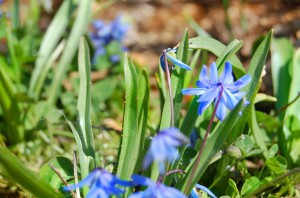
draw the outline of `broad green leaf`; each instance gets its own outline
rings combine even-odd
[[[258,121],[259,125],[266,129],[266,130],[271,132],[275,130],[277,130],[278,126],[279,128],[281,124],[278,118],[276,117],[274,117],[263,112],[257,111],[256,110],[257,123]]]
[[[248,194],[252,192],[258,188],[260,184],[260,182],[258,178],[254,176],[253,176],[249,178],[244,182],[241,192],[242,197],[243,196]]]
[[[29,94],[34,97],[38,97],[40,90],[40,88],[44,82],[45,78],[45,74],[44,70],[49,59],[53,53],[53,51],[56,47],[59,41],[62,37],[66,30],[73,13],[76,7],[74,0],[65,0],[59,9],[56,13],[51,23],[47,29],[46,33],[44,37],[38,53],[38,55],[34,69],[32,75],[30,82],[29,90]]]
[[[294,51],[293,47],[290,41],[286,38],[274,38],[272,41],[271,49],[272,53],[271,59],[272,69],[272,78],[274,94],[275,96],[278,100],[276,104],[275,103],[276,109],[280,108],[288,102],[289,91],[291,80],[291,71],[289,71],[292,63]],[[283,118],[283,115],[280,115],[281,119]]]
[[[54,165],[54,167],[58,169],[61,175],[66,181],[74,177],[73,169],[73,165],[71,161],[67,158],[63,157],[57,157],[52,159],[42,166],[40,170],[40,176],[42,180],[50,184],[54,189],[58,189],[63,185],[64,185],[59,177],[53,170],[50,166],[50,163]]]
[[[278,151],[278,145],[277,144],[273,144],[269,150],[268,152],[267,159],[274,157],[277,153]]]
[[[237,141],[236,141],[235,145],[241,149],[245,154],[249,152],[253,148],[254,144],[251,138],[247,135],[242,135],[240,139]]]
[[[249,157],[256,156],[263,153],[263,150],[259,149],[255,149],[251,150],[251,151],[247,153],[247,157]]]
[[[237,196],[235,197],[240,197],[240,194],[236,184],[234,181],[235,180],[229,179],[228,182],[229,186],[233,189],[234,193],[232,194]]]
[[[108,99],[109,99],[117,87],[117,78],[107,76],[107,77],[100,81],[99,81],[92,85],[92,98],[93,106],[97,108],[92,110],[94,111],[100,111],[99,106]]]
[[[268,167],[269,168],[276,174],[280,174],[284,172],[287,168],[287,162],[284,157],[278,156],[274,156],[276,157],[272,157],[268,159],[267,158],[266,164]]]
[[[131,176],[135,169],[139,154],[140,142],[140,136],[138,127],[139,123],[138,118],[138,82],[138,78],[136,70],[134,65],[129,57],[125,53],[124,62],[124,66],[125,86],[126,90],[125,91],[126,98],[125,99],[125,107],[124,112],[122,136],[119,154],[119,157],[117,171],[117,175],[122,179],[128,180]]]
[[[52,197],[54,198],[59,197],[63,197],[61,193],[57,191],[56,191],[48,184],[39,178],[30,170],[26,167],[24,166],[23,162],[22,162],[5,147],[0,147],[0,171],[2,175],[3,175],[12,181],[17,183],[19,184],[31,193],[37,197]]]
[[[197,37],[189,40],[189,47],[192,49],[203,49],[208,51],[214,54],[218,57],[223,53],[226,48],[226,46],[220,42],[212,38],[206,37]],[[237,78],[238,78],[244,75],[245,73],[243,66],[240,61],[236,56],[231,57],[233,58],[227,59],[232,63],[233,67],[233,70]]]

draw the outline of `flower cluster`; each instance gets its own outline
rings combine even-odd
[[[226,115],[226,108],[232,110],[242,98],[246,94],[238,90],[245,86],[252,80],[248,74],[235,81],[232,74],[232,67],[230,62],[226,62],[224,72],[218,78],[218,71],[215,63],[211,63],[209,75],[208,76],[206,66],[203,66],[196,84],[199,88],[190,88],[181,90],[183,94],[196,95],[200,96],[198,100],[200,103],[198,111],[200,116],[203,112],[213,101],[219,103],[216,112],[216,116],[222,121]],[[128,198],[157,198],[161,197],[168,198],[187,198],[187,196],[175,188],[164,185],[161,178],[156,182],[144,176],[134,174],[131,181],[125,181],[118,178],[104,169],[98,167],[79,183],[71,186],[65,187],[64,190],[73,190],[78,187],[89,186],[90,190],[87,196],[88,198],[101,197],[107,198],[112,195],[119,197],[126,191],[119,186],[125,187],[146,186],[146,190],[140,191],[138,187]],[[152,139],[149,149],[146,154],[142,164],[143,169],[148,168],[155,161],[158,165],[160,178],[164,177],[166,171],[165,167],[166,163],[172,163],[179,158],[179,154],[177,147],[184,145],[189,144],[189,139],[181,133],[179,129],[172,127],[161,131]],[[176,49],[166,50],[160,58],[161,65],[166,70],[165,57],[174,64],[186,69],[190,68],[173,57],[169,52],[176,53]],[[195,188],[203,190],[211,197],[217,198],[209,189],[202,185],[196,184]],[[194,188],[188,198],[198,197]],[[191,138],[192,142],[189,146],[193,146],[197,137],[195,135]],[[101,42],[106,43],[111,38],[107,36]],[[115,36],[120,39],[122,34],[120,33]],[[99,23],[99,27],[102,25]]]
[[[87,193],[87,198],[99,198],[97,197],[105,198],[109,198],[110,195],[114,195],[119,197],[119,196],[125,192],[124,190],[116,186],[116,185],[120,185],[126,187],[128,187],[133,186],[131,182],[118,179],[118,178],[104,169],[102,168],[98,168],[93,171],[85,178],[77,184],[65,187],[63,189],[67,191],[75,190],[77,188],[81,188],[84,186],[89,186],[90,188],[88,195]]]
[[[213,101],[216,102],[221,97],[219,104],[216,111],[216,115],[220,121],[224,120],[226,113],[226,108],[232,110],[243,97],[244,97],[245,93],[243,92],[239,92],[239,88],[240,89],[248,84],[251,80],[251,77],[248,73],[236,81],[235,82],[232,73],[232,66],[230,62],[225,62],[225,68],[219,78],[216,64],[215,62],[211,64],[210,69],[209,76],[207,73],[207,69],[204,64],[199,76],[199,80],[195,83],[199,88],[188,88],[182,90],[182,94],[187,95],[197,95],[201,97],[197,100],[200,104],[198,110],[198,114],[201,115]],[[245,100],[245,104],[246,106],[249,102]]]
[[[118,62],[120,60],[119,51],[124,51],[125,49],[122,45],[121,43],[125,36],[129,28],[129,24],[125,22],[124,21],[122,16],[118,16],[114,21],[108,24],[107,24],[100,20],[96,20],[92,23],[94,30],[94,31],[90,33],[90,37],[95,48],[95,52],[93,58],[93,63],[96,63],[98,57],[100,56],[109,55],[110,61],[114,63]],[[110,48],[109,45],[113,45]]]

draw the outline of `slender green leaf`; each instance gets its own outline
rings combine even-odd
[[[84,1],[79,1],[79,6],[77,16],[72,29],[69,37],[67,41],[65,49],[60,60],[58,64],[57,69],[55,72],[55,75],[51,85],[50,92],[48,98],[48,102],[51,104],[55,103],[56,99],[60,92],[61,87],[61,83],[63,79],[78,48],[78,44],[80,40],[81,36],[83,36],[86,32],[88,24],[90,20],[91,14],[91,4],[92,0],[86,0]]]
[[[284,137],[284,141],[281,143],[285,145],[285,151],[284,149],[285,156],[289,156],[293,161],[295,163],[299,164],[300,146],[299,148],[300,142],[299,132],[300,130],[300,116],[299,112],[300,106],[300,102],[299,98],[290,106],[289,106],[285,113],[283,129]],[[288,101],[289,102],[293,101],[300,93],[300,87],[299,89],[300,82],[299,78],[300,70],[300,49],[297,49],[294,55],[293,62],[291,70],[292,78],[289,94]]]
[[[193,49],[204,49],[214,54],[218,57],[223,53],[226,48],[226,46],[220,42],[212,38],[206,37],[197,37],[189,40],[190,44],[189,47]],[[237,78],[238,78],[244,75],[245,73],[243,66],[237,56],[232,56],[234,57],[227,59],[232,63],[233,67],[233,70]]]
[[[48,184],[39,178],[30,170],[26,167],[24,166],[23,162],[22,162],[5,147],[0,147],[0,172],[11,180],[19,184],[29,191],[30,192],[37,197],[52,197],[54,198],[59,197],[63,197],[61,193],[57,191],[56,191]]]
[[[40,90],[40,88],[44,82],[45,78],[42,74],[50,57],[57,45],[59,41],[65,33],[69,23],[72,17],[72,15],[76,7],[74,0],[65,0],[57,12],[51,23],[47,29],[46,33],[44,37],[38,53],[38,55],[34,69],[32,75],[29,88],[29,94],[34,97],[38,97]]]
[[[138,127],[139,133],[136,135],[140,136],[137,138],[140,142],[139,147],[137,148],[140,152],[138,163],[139,161],[141,164],[142,158],[142,153],[144,152],[141,152],[144,148],[145,140],[145,132],[146,132],[148,116],[150,87],[149,82],[147,70],[143,69],[142,72],[139,77],[138,92]],[[137,164],[136,168],[139,168],[139,164]]]
[[[216,62],[217,67],[218,65],[219,73],[223,70],[225,62],[231,59],[235,54],[242,46],[243,44],[243,42],[235,39],[226,47],[218,57],[218,58]]]
[[[1,93],[0,104],[1,110],[3,111],[3,115],[5,122],[4,129],[5,127],[6,137],[8,138],[8,142],[11,144],[15,144],[20,142],[24,140],[25,135],[24,130],[24,126],[22,126],[20,105],[16,99],[17,89],[16,85],[13,82],[10,78],[10,76],[7,69],[8,67],[5,62],[1,58],[0,60],[0,95]],[[20,116],[15,116],[18,115]]]
[[[182,99],[182,95],[181,91],[183,87],[185,70],[178,67],[174,67],[176,68],[172,71],[171,82],[171,84],[173,96],[174,110],[174,116],[175,122],[174,120],[175,127],[177,127],[179,123],[181,105]],[[170,98],[169,94],[167,94],[164,105],[163,110],[160,126],[160,130],[162,130],[170,127],[171,125],[171,115],[170,102]],[[183,36],[178,49],[177,54],[177,59],[182,62],[186,63],[188,58],[188,48],[189,50],[188,43],[188,34],[187,30],[186,30]],[[151,178],[154,180],[158,179],[157,178],[159,173],[157,165],[153,165],[152,167]]]
[[[272,54],[271,58],[272,68],[272,78],[274,94],[275,96],[278,100],[276,104],[275,105],[276,109],[280,108],[288,102],[289,91],[291,80],[291,75],[289,69],[292,66],[294,50],[292,45],[290,41],[286,38],[282,38],[276,39],[275,37],[272,41],[271,46]],[[284,115],[280,115],[280,117],[282,120]]]
[[[139,124],[138,115],[139,115],[138,108],[138,84],[137,79],[138,79],[134,64],[126,54],[124,59],[124,70],[126,93],[125,91],[126,97],[123,122],[123,129],[122,140],[119,155],[118,165],[117,170],[117,174],[120,178],[125,179],[129,179],[134,171],[139,156],[140,140],[141,134],[139,134],[139,130],[138,128]]]

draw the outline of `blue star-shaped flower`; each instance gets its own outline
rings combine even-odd
[[[247,85],[251,81],[251,77],[248,73],[236,81],[235,82],[232,74],[232,66],[230,62],[225,62],[225,68],[219,79],[218,74],[217,67],[215,62],[213,62],[210,67],[210,73],[208,77],[207,73],[207,69],[204,64],[199,76],[199,80],[195,84],[200,88],[188,88],[182,90],[182,94],[187,95],[197,95],[201,97],[197,100],[200,104],[198,110],[198,114],[201,115],[206,108],[214,101],[217,102],[221,92],[221,99],[217,109],[216,115],[220,121],[224,120],[226,113],[226,108],[232,110],[243,97],[246,94],[243,92],[239,92],[239,89]],[[245,105],[250,104],[246,100]]]
[[[76,184],[69,186],[63,188],[63,190],[68,191],[74,190],[77,188],[81,188],[84,186],[89,186],[90,190],[87,195],[87,198],[108,198],[111,196],[109,195],[114,195],[118,197],[125,192],[124,190],[117,187],[115,186],[118,185],[130,187],[133,186],[132,182],[127,181],[119,179],[115,176],[106,170],[102,168],[98,168],[94,170],[88,175],[88,176],[77,184]]]
[[[176,55],[177,51],[178,48],[174,47],[176,48],[170,48],[166,49],[166,54],[167,60],[172,62],[174,65],[171,66],[174,67],[172,66],[176,65],[186,70],[191,70],[191,68],[186,64],[176,59]],[[162,67],[163,71],[166,71],[165,58],[164,53],[162,53],[160,57],[160,66]]]
[[[150,147],[143,161],[143,168],[145,169],[151,164],[153,160],[157,162],[159,166],[159,171],[162,175],[165,171],[165,162],[173,163],[177,158],[178,160],[179,155],[178,151],[176,147],[189,143],[189,139],[182,134],[177,128],[169,128],[159,132],[152,140]]]
[[[174,188],[163,185],[165,184],[160,183],[156,183],[150,179],[146,177],[138,175],[133,175],[132,178],[133,179],[133,183],[137,185],[148,186],[148,187],[145,191],[141,191],[134,193],[133,194],[128,197],[130,198],[188,198],[182,192]]]

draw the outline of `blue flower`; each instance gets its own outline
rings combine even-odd
[[[182,192],[174,188],[163,185],[165,184],[160,183],[156,183],[150,179],[146,177],[138,175],[132,175],[133,183],[137,185],[148,186],[148,187],[146,190],[137,192],[129,196],[129,198],[188,198]]]
[[[94,63],[96,62],[96,58],[99,56],[105,55],[107,52],[105,48],[105,47],[113,41],[115,41],[121,43],[125,36],[129,28],[129,24],[124,22],[122,16],[118,16],[114,21],[108,24],[106,24],[102,21],[101,20],[97,20],[93,21],[92,26],[93,24],[94,31],[90,33],[90,37],[95,48],[95,51],[92,62]],[[113,53],[111,60],[115,61],[116,60]],[[121,52],[123,49],[123,47],[120,47]]]
[[[158,163],[159,169],[160,174],[163,174],[165,171],[165,162],[173,163],[177,158],[178,160],[179,155],[178,151],[176,147],[189,143],[189,139],[182,134],[177,128],[169,128],[159,132],[152,140],[150,147],[143,161],[143,168],[145,169],[153,162],[151,161],[155,161]]]
[[[106,170],[102,168],[98,168],[94,170],[88,175],[88,176],[77,184],[76,184],[69,186],[63,188],[63,190],[68,191],[74,190],[77,188],[81,188],[84,186],[89,186],[90,190],[87,195],[87,198],[109,198],[110,195],[114,195],[118,197],[125,192],[124,190],[117,187],[115,186],[117,185],[126,186],[128,187],[133,186],[132,182],[121,180]]]
[[[174,65],[171,66],[174,67],[172,66],[176,65],[186,70],[191,70],[191,68],[186,64],[176,59],[176,55],[177,51],[178,48],[174,47],[176,48],[168,48],[166,51],[167,60],[172,62]],[[165,58],[164,53],[162,53],[160,57],[160,66],[162,67],[163,71],[166,71]]]
[[[202,190],[207,193],[210,197],[215,198],[217,198],[208,188],[202,185],[198,184],[197,183],[195,187],[201,190]],[[189,196],[189,198],[197,198],[199,197],[195,189],[194,188]]]
[[[216,102],[221,94],[221,98],[220,102],[216,111],[216,115],[220,121],[224,120],[226,113],[226,108],[232,110],[243,97],[244,97],[245,93],[243,92],[239,92],[239,89],[247,85],[251,81],[251,77],[248,73],[236,81],[235,82],[232,73],[232,66],[230,62],[225,62],[225,68],[219,79],[218,74],[217,67],[215,62],[213,62],[210,67],[210,73],[208,77],[207,73],[207,69],[204,64],[199,76],[199,80],[195,84],[200,88],[188,88],[182,90],[182,94],[187,95],[196,95],[200,96],[197,102],[201,102],[198,109],[198,113],[200,116],[203,112],[213,101]],[[245,101],[245,105],[249,104],[249,102]]]

